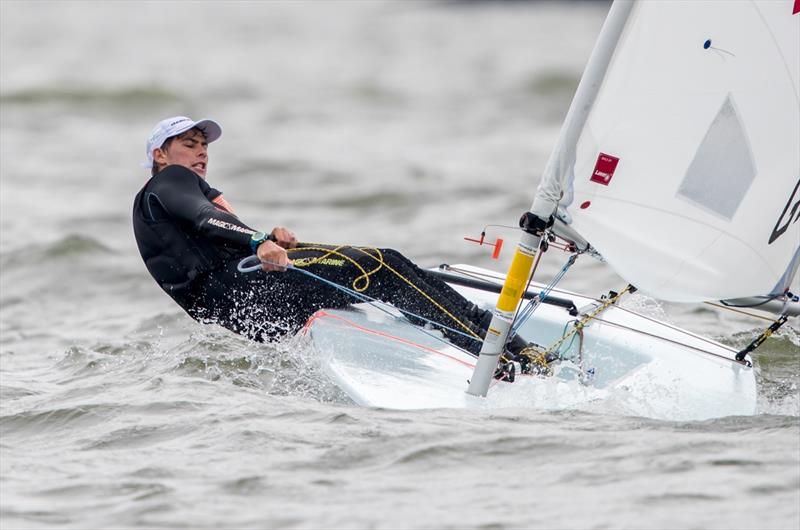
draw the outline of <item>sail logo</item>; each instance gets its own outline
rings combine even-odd
[[[785,233],[789,227],[789,225],[800,220],[800,196],[798,196],[798,189],[800,189],[800,179],[799,179],[777,222],[769,239],[768,244],[772,244],[775,240]]]
[[[599,155],[590,180],[597,183],[608,186],[613,176],[619,161],[618,158],[601,152]]]
[[[800,13],[800,0],[795,0],[793,10],[793,14],[795,14]]]

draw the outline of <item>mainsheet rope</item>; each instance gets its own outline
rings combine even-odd
[[[438,307],[449,316],[464,326],[470,333],[456,329],[406,310],[394,307],[403,314],[423,321],[437,327],[479,342],[483,340],[480,336],[464,325],[454,316],[443,308],[428,295],[391,267],[383,262],[384,266],[405,281]],[[300,273],[351,296],[361,302],[370,303],[386,313],[395,316],[383,307],[383,302],[356,290],[346,287],[293,264],[290,264],[285,268],[289,271]],[[241,260],[237,266],[238,272],[247,273],[261,270],[263,262],[254,254]],[[356,265],[367,277],[380,269],[374,270],[368,273],[364,268],[357,264]],[[450,342],[434,335],[428,334],[432,337],[445,343]],[[312,263],[308,261],[303,267]],[[265,262],[274,265],[279,265],[271,262]],[[304,251],[311,247],[304,247]]]
[[[433,305],[451,319],[467,333],[459,332],[459,333],[479,341],[484,340],[468,326],[402,274],[386,263],[380,249],[372,247],[356,247],[341,245],[333,249],[325,247],[305,246],[301,248],[287,250],[287,253],[297,251],[317,251],[326,252],[322,256],[306,261],[299,265],[300,269],[319,262],[333,255],[345,259],[362,271],[361,275],[356,277],[351,284],[354,292],[363,293],[369,286],[369,277],[378,272],[383,266],[426,299]],[[355,260],[339,250],[347,248],[359,251],[370,258],[377,262],[377,267],[368,272]],[[405,312],[410,315],[443,327],[443,324],[434,322],[409,312]],[[372,255],[369,251],[374,251],[377,255]],[[363,286],[357,285],[360,280]]]

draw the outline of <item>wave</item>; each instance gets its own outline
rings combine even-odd
[[[111,249],[103,244],[98,240],[89,236],[78,234],[70,234],[47,246],[44,250],[48,256],[58,258],[58,257],[102,253],[111,253]]]
[[[108,255],[113,253],[111,249],[93,237],[82,234],[68,234],[53,242],[44,244],[28,245],[0,254],[0,267],[5,269],[23,266],[28,267],[32,264],[56,261],[62,259],[80,256],[101,255]]]
[[[202,328],[188,339],[166,351],[166,355],[177,362],[172,369],[173,373],[191,377],[201,377],[211,381],[228,382],[235,386],[263,391],[270,395],[302,398],[324,403],[350,403],[349,398],[322,373],[314,353],[303,336],[290,337],[276,343],[266,344],[255,343],[214,327]]]
[[[524,105],[534,119],[559,125],[563,120],[571,102],[580,79],[579,72],[559,70],[548,70],[534,73],[523,79],[513,92],[504,98],[504,104],[510,110]]]
[[[758,368],[759,400],[759,410],[764,413],[798,417],[800,413],[800,350],[800,333],[794,328],[785,325],[782,329],[767,340],[760,348],[753,352],[753,358]],[[759,334],[760,330],[750,336],[750,340]]]
[[[111,105],[140,106],[177,102],[180,98],[176,93],[157,86],[137,86],[118,88],[101,88],[85,86],[75,86],[73,87],[41,87],[5,92],[0,96],[0,101],[5,105],[13,104],[20,105],[32,105],[52,103],[59,104],[80,105],[107,104]]]
[[[751,354],[755,365],[758,390],[758,409],[761,414],[769,414],[785,416],[800,417],[800,393],[797,388],[800,383],[800,334],[797,329],[787,323]],[[716,339],[738,350],[743,349],[761,334],[764,328],[759,326],[755,328],[738,332],[730,335],[716,337]]]
[[[556,70],[553,70],[540,73],[530,77],[526,82],[524,86],[525,91],[531,94],[560,98],[565,97],[571,99],[579,83],[580,77],[577,72],[571,72]]]
[[[800,331],[788,321],[781,329],[769,337],[754,353],[758,361],[768,363],[777,358],[784,362],[793,359],[796,363],[800,358]],[[765,328],[760,326],[749,330],[734,333],[731,337],[719,337],[734,348],[744,348],[760,335]]]

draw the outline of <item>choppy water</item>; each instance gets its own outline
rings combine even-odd
[[[289,225],[306,241],[339,241],[397,247],[423,265],[465,262],[502,269],[485,252],[460,240],[488,223],[511,224],[527,205],[607,8],[607,3],[461,2],[344,3],[210,2],[2,2],[0,8],[0,524],[4,528],[191,527],[324,527],[797,528],[800,524],[800,332],[790,327],[768,341],[758,355],[761,415],[693,423],[672,423],[607,415],[529,410],[392,412],[355,407],[317,371],[312,353],[297,339],[273,346],[253,344],[217,328],[204,328],[189,320],[150,280],[135,249],[129,215],[132,198],[147,176],[139,167],[146,135],[157,120],[175,114],[213,117],[223,123],[224,137],[212,146],[209,179],[253,226]],[[741,347],[754,337],[762,322],[705,307],[663,306],[642,298],[632,302],[681,326]],[[562,285],[596,295],[623,282],[601,264],[584,263]],[[545,277],[562,265],[555,260],[543,265]]]

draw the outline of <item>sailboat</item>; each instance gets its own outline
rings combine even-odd
[[[616,0],[609,11],[529,210],[522,216],[519,242],[506,275],[469,265],[448,266],[436,272],[476,304],[495,310],[478,360],[441,339],[434,331],[413,326],[398,311],[368,303],[346,310],[320,310],[304,330],[326,373],[359,405],[396,409],[525,407],[601,411],[671,420],[694,420],[757,413],[757,385],[749,353],[788,319],[800,316],[796,280],[800,251],[800,0],[750,0],[742,2],[649,0]],[[706,302],[771,311],[775,320],[749,347],[741,351],[622,307],[618,300],[634,289],[659,301]],[[580,255],[603,260],[630,285],[601,299],[564,291],[531,277],[544,248],[559,241],[572,255],[562,272]],[[534,374],[511,373],[498,378],[500,356],[509,334],[516,332],[544,347],[540,354],[558,354],[556,365]]]

